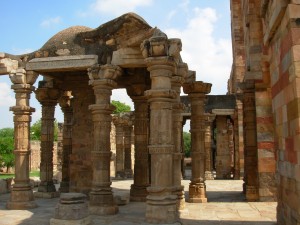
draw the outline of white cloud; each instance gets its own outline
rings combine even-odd
[[[60,16],[56,16],[58,17],[49,18],[45,20],[44,20],[39,24],[44,28],[48,28],[54,25],[60,24],[62,21],[61,17]]]
[[[227,81],[229,77],[231,68],[232,59],[231,40],[229,39],[219,39],[213,36],[213,32],[215,28],[215,23],[219,20],[215,10],[211,8],[199,9],[201,8],[195,8],[191,17],[188,19],[186,27],[182,29],[174,28],[167,29],[165,31],[169,38],[174,37],[181,38],[183,45],[183,50],[181,54],[184,62],[188,63],[189,69],[197,71],[197,80],[211,83],[213,84],[211,94],[226,94],[227,90]]]
[[[152,4],[153,0],[96,0],[91,6],[91,7],[94,12],[101,13],[112,14],[116,16],[120,16],[122,14],[135,11],[136,8],[144,6],[148,6]]]
[[[10,88],[8,84],[3,82],[0,82],[0,107],[7,107],[14,106],[15,104],[15,99],[13,93],[13,92]]]

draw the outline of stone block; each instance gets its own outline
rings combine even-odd
[[[87,225],[92,224],[92,222],[89,216],[88,209],[88,205],[86,200],[87,196],[81,193],[64,193],[60,195],[60,200],[55,209],[54,217],[50,221],[50,225],[60,225],[64,224],[75,225]]]

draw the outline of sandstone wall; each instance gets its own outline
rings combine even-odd
[[[296,0],[275,0],[271,1],[265,0],[231,0],[231,4],[233,27],[232,31],[233,37],[234,61],[238,56],[236,48],[240,44],[236,41],[237,21],[242,20],[245,51],[245,72],[243,81],[250,81],[254,84],[253,89],[255,108],[257,165],[257,173],[254,178],[258,180],[258,200],[273,200],[278,197],[277,217],[279,225],[293,225],[300,224],[300,203],[299,199],[300,191],[300,152],[299,148],[300,144],[300,109],[300,68],[300,46],[300,2]],[[234,91],[235,80],[237,80],[236,63],[233,64],[233,71],[229,83],[229,90]],[[245,170],[247,180],[247,162],[245,161]],[[243,11],[239,15],[239,10]],[[245,155],[249,154],[246,150]],[[275,170],[277,174],[275,179]]]

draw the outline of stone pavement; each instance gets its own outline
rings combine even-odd
[[[242,181],[230,180],[215,180],[206,182],[207,186],[208,203],[186,203],[186,208],[180,215],[182,224],[187,225],[272,225],[276,224],[276,207],[277,203],[273,202],[252,202],[248,203],[244,201],[244,197],[241,193],[242,189]],[[7,193],[0,196],[0,225],[48,225],[51,217],[52,219],[54,212],[54,208],[58,201],[58,198],[52,199],[36,199],[39,208],[28,210],[5,210],[5,204],[9,197]],[[95,225],[129,225],[146,224],[144,220],[145,208],[145,203],[131,202],[123,206],[119,206],[119,214],[112,216],[91,216]],[[114,193],[122,199],[128,199],[129,195],[129,190],[132,180],[113,181]],[[187,191],[189,182],[187,179],[182,182],[185,186],[185,191]]]

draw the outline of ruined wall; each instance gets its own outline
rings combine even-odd
[[[299,1],[293,0],[288,5],[286,1],[278,1],[269,2],[269,4],[265,4],[263,14],[265,30],[264,31],[264,39],[265,43],[268,48],[271,79],[271,93],[275,127],[276,127],[276,140],[278,183],[278,198],[277,217],[279,225],[294,225],[300,223],[300,203],[299,199],[300,189],[300,164],[299,160],[300,152],[300,138],[299,134],[300,126],[300,90],[300,84],[299,80],[300,72],[299,68],[300,62],[300,25],[299,21],[300,13],[300,5]]]
[[[257,176],[258,182],[259,200],[274,200],[278,197],[277,217],[279,225],[295,225],[300,223],[300,214],[299,210],[300,206],[299,198],[300,190],[300,171],[299,154],[300,138],[299,134],[300,126],[300,79],[299,81],[300,73],[299,67],[300,63],[300,24],[299,20],[300,16],[300,2],[297,0],[243,0],[239,2],[243,13],[240,17],[243,20],[246,63],[245,68],[246,68],[244,80],[253,83],[253,92],[255,100],[255,114],[257,145]],[[234,84],[234,71],[229,83]],[[236,0],[231,0],[232,5],[238,4]],[[245,168],[247,171],[247,163],[245,158]],[[249,153],[245,148],[245,156]],[[230,9],[236,11],[235,6]],[[232,21],[237,20],[233,16]],[[229,90],[235,90],[231,86]],[[236,45],[234,38],[233,45]],[[275,179],[275,169],[277,174]]]
[[[238,137],[243,134],[244,138],[244,143],[240,141],[235,144],[239,149],[239,155],[244,154],[245,181],[245,188],[246,198],[251,201],[272,201],[276,199],[275,170],[275,142],[274,135],[275,127],[273,123],[274,117],[272,112],[271,91],[269,64],[270,55],[268,49],[264,42],[265,28],[262,22],[262,11],[265,5],[271,1],[265,0],[245,0],[239,1],[235,0],[231,0],[232,37],[233,49],[233,68],[229,82],[229,92],[235,93],[239,102],[239,107],[236,111],[237,116],[240,114],[239,124],[243,124],[243,130],[239,129],[239,133]],[[240,160],[240,166],[244,163]],[[244,153],[241,148],[244,148]]]

